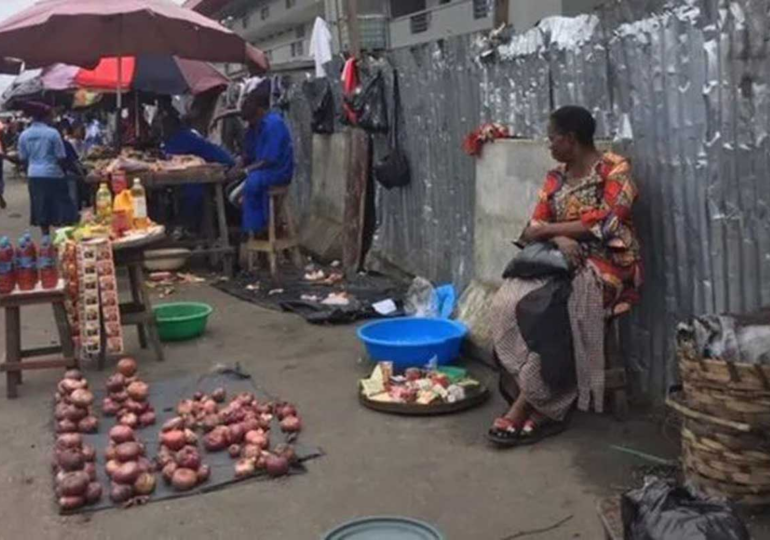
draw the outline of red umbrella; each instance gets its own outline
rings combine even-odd
[[[0,23],[0,50],[4,56],[23,59],[28,67],[43,67],[59,63],[91,67],[96,66],[101,57],[133,56],[143,54],[162,54],[212,62],[245,63],[247,54],[244,41],[239,36],[211,19],[177,5],[168,0],[44,0]],[[264,63],[261,68],[266,71],[269,67]]]

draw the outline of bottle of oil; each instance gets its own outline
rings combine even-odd
[[[149,226],[149,222],[147,208],[146,192],[139,178],[135,178],[131,190],[131,194],[133,202],[133,224],[135,229],[145,229]]]
[[[112,215],[112,195],[107,183],[102,183],[99,188],[96,195],[96,213],[97,221],[108,226],[110,224]]]

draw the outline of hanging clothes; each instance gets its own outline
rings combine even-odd
[[[343,107],[348,123],[355,126],[358,119],[356,114],[351,106],[348,102],[354,97],[356,91],[360,85],[357,63],[357,59],[350,57],[345,63],[343,69],[341,78],[343,85],[343,94],[345,98],[343,102]]]
[[[314,59],[317,79],[326,77],[326,73],[324,65],[332,60],[332,36],[325,21],[320,17],[316,17],[313,28],[310,41],[309,50],[310,57]]]

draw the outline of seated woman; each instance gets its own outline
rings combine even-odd
[[[524,244],[550,241],[564,254],[574,270],[569,295],[564,302],[568,315],[567,332],[571,328],[575,376],[567,386],[554,387],[543,377],[541,356],[529,347],[517,316],[517,308],[528,295],[543,288],[549,279],[507,279],[494,299],[492,309],[492,331],[496,355],[502,368],[501,390],[505,388],[506,379],[515,389],[512,407],[505,415],[495,420],[487,436],[495,445],[510,446],[533,443],[565,429],[565,417],[576,402],[581,410],[588,410],[592,400],[594,409],[601,413],[604,399],[604,335],[606,318],[627,311],[637,300],[642,278],[639,247],[631,216],[631,207],[637,196],[627,160],[610,152],[601,154],[594,145],[596,123],[590,112],[581,107],[569,106],[558,109],[551,116],[548,131],[551,155],[562,165],[548,173],[532,218],[521,239]],[[550,320],[527,321],[529,328],[547,328],[556,335]]]

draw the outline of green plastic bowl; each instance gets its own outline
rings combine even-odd
[[[211,306],[201,303],[181,302],[156,305],[153,309],[156,320],[161,341],[182,341],[198,337],[204,333],[208,319],[213,310]]]

